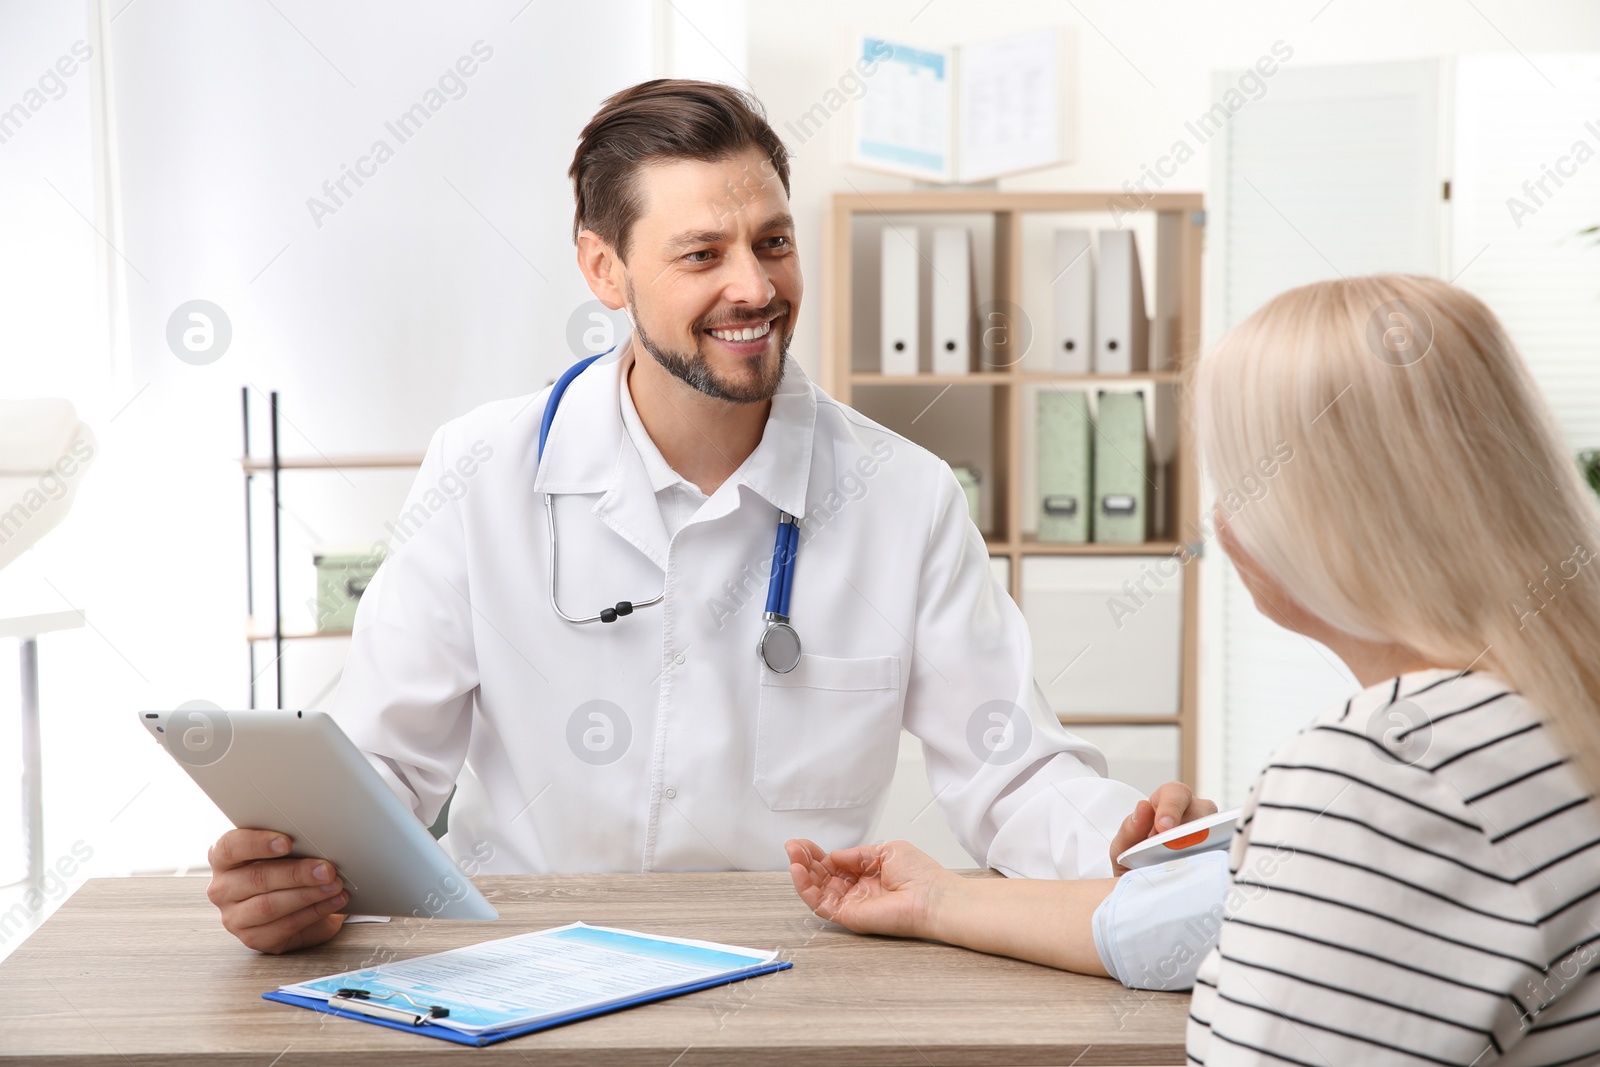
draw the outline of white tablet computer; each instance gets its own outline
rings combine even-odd
[[[277,830],[292,837],[291,856],[324,858],[333,864],[351,894],[346,913],[473,920],[497,920],[495,910],[329,716],[322,711],[226,711],[197,702],[175,710],[140,712],[141,723],[238,828]]]

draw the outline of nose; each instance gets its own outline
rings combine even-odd
[[[776,290],[761,259],[747,248],[729,257],[727,261],[727,275],[722,296],[731,303],[746,305],[759,308],[768,305],[776,294]]]

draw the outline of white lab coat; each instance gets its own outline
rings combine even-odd
[[[864,843],[887,799],[902,727],[922,739],[931,789],[958,838],[972,855],[1009,874],[1039,877],[1108,876],[1108,841],[1141,794],[1106,777],[1102,754],[1061,728],[1033,680],[1031,641],[1019,609],[991,575],[986,549],[951,469],[929,452],[824,395],[791,360],[758,448],[670,541],[644,465],[622,422],[618,392],[632,349],[626,344],[576,377],[560,403],[541,466],[535,455],[547,393],[487,404],[437,431],[399,521],[390,554],[363,598],[333,714],[422,821],[431,822],[459,779],[445,844],[471,870],[503,873],[785,869],[784,840],[806,836],[831,849]],[[756,655],[779,509],[805,517],[790,608],[805,654],[792,674],[775,675]],[[559,604],[570,616],[588,616],[620,600],[666,599],[612,624],[573,625],[557,618],[549,604],[549,547],[542,493],[553,493],[559,537]],[[994,734],[1016,704],[1012,727]]]

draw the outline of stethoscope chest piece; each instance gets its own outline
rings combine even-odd
[[[799,541],[798,519],[786,512],[781,512],[775,544],[768,595],[763,617],[766,625],[758,644],[758,653],[769,669],[780,675],[795,670],[801,655],[800,638],[789,620],[790,606]]]
[[[760,639],[758,652],[765,663],[774,673],[785,674],[792,672],[798,664],[801,653],[801,643],[796,631],[787,621],[770,621]]]

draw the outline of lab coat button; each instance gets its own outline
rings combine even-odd
[[[685,656],[682,652],[674,656],[674,664],[681,665],[685,663]]]
[[[664,793],[665,797],[670,800],[675,798],[677,794],[675,788],[668,787]]]

